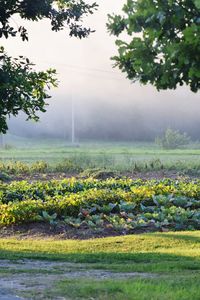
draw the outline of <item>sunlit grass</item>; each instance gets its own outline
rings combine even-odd
[[[160,261],[159,256],[171,255],[173,257],[187,257],[198,261],[200,258],[200,231],[194,231],[190,232],[157,233],[114,237],[94,239],[84,240],[77,240],[31,239],[18,240],[14,238],[10,238],[0,239],[0,258],[34,257],[32,258],[40,257],[48,259],[58,259],[67,260],[73,257],[75,261],[82,261],[85,259],[93,262],[93,255],[97,261],[107,261],[117,262],[125,260],[140,259],[143,252],[144,261],[148,256],[155,257]]]
[[[119,300],[124,299],[145,300],[149,299],[189,300],[187,299],[199,300],[200,290],[199,282],[200,278],[200,231],[193,231],[191,232],[156,233],[85,240],[86,241],[74,240],[34,239],[18,240],[14,238],[0,239],[0,259],[36,259],[75,262],[82,263],[85,270],[92,269],[101,269],[116,272],[141,272],[147,274],[147,278],[134,277],[130,279],[109,279],[104,280],[92,279],[59,279],[59,275],[52,286],[43,291],[42,295],[36,290],[31,292],[34,299],[53,299],[59,296],[66,297],[69,299],[92,299],[105,300],[114,299]]]

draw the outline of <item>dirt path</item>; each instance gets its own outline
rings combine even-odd
[[[142,179],[143,180],[150,180],[155,179],[160,180],[165,178],[176,179],[189,179],[187,180],[195,179],[199,179],[200,176],[198,174],[194,175],[187,175],[180,171],[172,170],[153,170],[151,171],[146,171],[124,172],[119,172],[118,171],[117,176],[124,176],[130,178],[134,180]],[[43,173],[29,174],[25,174],[11,175],[10,177],[10,181],[20,181],[25,180],[30,182],[39,181],[59,180],[63,180],[63,179],[75,177],[78,179],[88,178],[86,177],[79,176],[81,175],[77,172],[68,172],[64,173],[56,172],[54,173]],[[102,178],[100,177],[96,179],[104,179],[104,180],[111,177],[116,176],[115,173],[113,176],[108,174],[104,174]]]
[[[148,273],[139,273],[135,272],[131,273],[122,273],[96,269],[90,269],[87,264],[82,264],[62,262],[54,262],[30,260],[8,261],[4,260],[0,260],[0,300],[4,300],[41,299],[48,299],[42,295],[44,295],[46,290],[51,290],[57,281],[68,279],[93,279],[97,280],[112,279],[123,279],[139,277],[142,278],[148,278],[157,277],[157,275]],[[66,299],[58,296],[56,299]]]

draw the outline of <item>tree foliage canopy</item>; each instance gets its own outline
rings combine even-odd
[[[62,30],[68,26],[70,33],[69,31],[70,36],[74,36],[80,38],[88,36],[91,32],[91,28],[85,28],[81,23],[82,17],[89,14],[93,13],[93,10],[97,7],[96,3],[90,4],[92,5],[87,4],[82,0],[33,0],[0,0],[0,38],[4,35],[7,39],[10,36],[14,36],[18,33],[20,34],[23,40],[28,40],[28,35],[27,30],[22,26],[15,28],[9,24],[13,23],[11,18],[14,14],[18,14],[23,19],[34,21],[37,21],[46,18],[50,19],[53,32]]]
[[[17,116],[21,110],[27,115],[27,119],[33,119],[37,121],[39,118],[37,113],[40,111],[45,112],[46,100],[50,97],[46,90],[57,85],[56,75],[56,71],[51,69],[44,72],[37,72],[33,70],[33,64],[26,58],[22,56],[14,59],[8,56],[3,47],[0,47],[0,132],[6,133],[7,129],[7,117],[12,115]],[[18,15],[23,19],[34,21],[38,21],[42,19],[47,18],[51,20],[51,27],[53,31],[58,31],[68,28],[70,36],[74,36],[80,38],[85,38],[93,31],[89,28],[82,26],[82,17],[91,14],[97,7],[96,3],[91,4],[87,4],[82,0],[7,0],[0,0],[0,38],[16,37],[18,33],[24,41],[28,40],[28,32],[24,26],[19,26],[13,22],[13,16]]]
[[[125,72],[130,80],[139,81],[143,84],[149,83],[155,86],[158,90],[163,89],[174,89],[179,85],[187,84],[193,92],[197,92],[200,87],[200,0],[128,0],[123,9],[123,15],[109,15],[109,19],[108,28],[111,34],[118,36],[122,33],[127,33],[131,38],[130,42],[119,40],[115,41],[118,48],[118,55],[114,57],[115,65]]]

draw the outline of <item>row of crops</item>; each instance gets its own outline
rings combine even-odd
[[[111,228],[123,232],[131,232],[137,229],[150,229],[159,230],[164,228],[177,230],[186,229],[200,229],[200,181],[177,181],[168,179],[159,181],[155,180],[147,181],[126,179],[118,179],[96,180],[91,178],[80,180],[73,178],[60,181],[56,180],[41,182],[41,181],[29,183],[24,181],[0,184],[0,226],[4,226],[14,224],[22,224],[32,222],[47,222],[54,226],[60,224],[77,228],[86,227],[96,230]]]

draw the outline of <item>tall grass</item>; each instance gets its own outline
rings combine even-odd
[[[41,161],[27,162],[11,160],[6,161],[0,160],[0,172],[12,175],[21,174],[51,173],[56,172],[61,172],[65,173],[70,172],[77,174],[85,170],[92,169],[107,170],[112,171],[116,171],[123,174],[124,173],[148,172],[155,171],[170,171],[179,172],[181,176],[186,174],[191,175],[200,175],[200,160],[194,161],[181,160],[173,161],[174,160],[163,161],[157,158],[153,159],[135,160],[134,158],[125,156],[119,158],[113,155],[85,155],[80,154],[69,157],[71,159],[63,159],[57,162],[50,163],[46,161]]]
[[[27,139],[27,141],[13,138],[13,147],[8,147],[0,148],[0,171],[12,174],[22,173],[47,172],[79,172],[88,169],[99,168],[122,172],[140,172],[166,170],[171,170],[183,173],[194,174],[200,174],[200,150],[199,144],[192,145],[188,148],[184,149],[166,150],[161,149],[152,143],[82,143],[77,147],[73,147],[62,140],[42,140]]]

